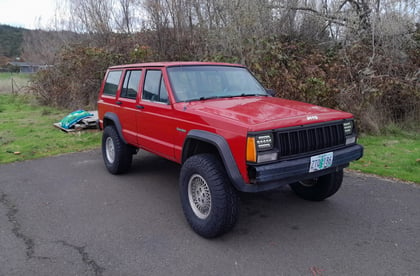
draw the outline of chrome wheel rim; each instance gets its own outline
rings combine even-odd
[[[206,219],[209,215],[212,207],[211,200],[211,195],[209,187],[207,183],[203,177],[197,174],[193,174],[188,183],[188,196],[190,205],[194,213],[198,218],[202,219]]]
[[[106,155],[107,159],[110,163],[113,163],[115,160],[115,148],[114,143],[111,137],[107,137],[105,144]]]

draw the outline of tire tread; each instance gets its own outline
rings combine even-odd
[[[232,229],[236,223],[239,213],[239,199],[236,191],[230,183],[225,170],[221,163],[214,154],[200,154],[190,157],[182,166],[180,178],[180,194],[183,211],[188,222],[194,231],[205,238],[213,238],[221,235]],[[212,211],[208,218],[204,220],[197,218],[190,207],[188,197],[188,183],[189,179],[195,172],[204,177],[211,191],[212,197]]]
[[[133,151],[131,146],[126,144],[123,142],[114,126],[107,126],[104,130],[102,138],[102,153],[103,157],[106,167],[110,173],[115,174],[121,174],[126,172],[130,169],[132,162],[132,155]],[[115,153],[115,159],[113,163],[110,163],[107,159],[106,154],[106,150],[105,141],[110,136],[114,143]]]

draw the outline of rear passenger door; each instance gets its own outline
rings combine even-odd
[[[171,160],[175,160],[174,155],[174,139],[175,125],[173,117],[173,111],[167,91],[167,86],[164,75],[160,69],[146,69],[141,98],[139,102],[139,106],[141,109],[137,116],[137,125],[139,133],[139,142],[142,148]]]
[[[117,112],[120,116],[120,121],[122,128],[123,135],[127,142],[132,145],[137,145],[137,127],[136,114],[138,111],[136,102],[139,94],[139,90],[142,70],[138,69],[129,69],[125,70],[121,90],[116,102],[119,110]]]

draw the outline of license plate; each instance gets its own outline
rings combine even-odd
[[[329,152],[329,153],[322,154],[314,156],[311,157],[310,161],[310,165],[309,172],[313,172],[325,169],[331,167],[333,162],[333,152]]]

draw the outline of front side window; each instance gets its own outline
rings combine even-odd
[[[141,70],[130,70],[126,72],[123,85],[122,91],[121,93],[121,97],[126,98],[132,99],[136,99],[138,93],[138,89],[140,81],[141,75]]]
[[[267,92],[249,71],[245,68],[232,66],[201,65],[199,66],[176,66],[168,68],[168,72],[174,94],[178,102],[187,101],[204,100],[214,98],[224,98],[250,96],[268,96]]]
[[[144,86],[142,97],[143,100],[145,100],[164,103],[168,103],[168,95],[167,90],[164,83],[162,73],[160,70],[148,70],[146,73],[145,81]]]
[[[122,71],[118,70],[119,71],[111,71],[108,73],[104,88],[104,90],[103,94],[106,95],[112,96],[116,96],[120,79],[121,77]]]

